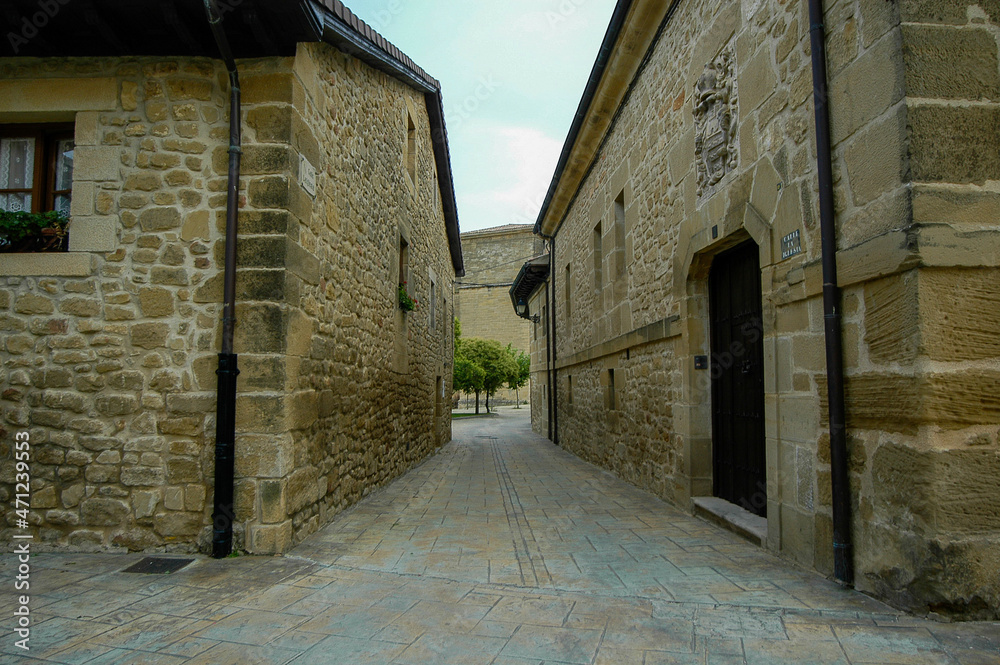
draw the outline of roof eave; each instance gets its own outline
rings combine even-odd
[[[549,255],[545,254],[530,260],[522,265],[509,290],[511,301],[516,313],[517,305],[519,298],[524,298],[527,302],[548,278],[550,267]],[[517,315],[526,319],[531,318],[527,315]]]
[[[465,275],[460,234],[460,229],[441,88],[440,83],[349,11],[339,0],[309,0],[313,6],[324,10],[323,41],[385,73],[424,94],[430,125],[430,130],[452,264],[457,278]]]
[[[246,58],[294,55],[299,42],[324,42],[389,75],[425,95],[452,264],[457,276],[464,275],[459,223],[440,83],[337,0],[241,0],[238,13],[222,12],[236,58]],[[23,45],[4,39],[0,45],[0,57],[116,57],[139,56],[166,57],[190,56],[218,58],[218,53],[201,0],[175,0],[171,2],[126,2],[122,0],[85,0],[64,5],[48,22],[45,33]],[[37,11],[37,0],[4,0],[8,15],[25,16]],[[132,20],[137,12],[146,12],[150,20]]]
[[[534,227],[534,232],[545,237],[553,237],[568,213],[576,194],[597,157],[604,140],[654,40],[678,1],[668,2],[661,0],[619,0],[565,142],[554,174]]]

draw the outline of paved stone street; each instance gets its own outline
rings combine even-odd
[[[366,663],[486,665],[557,663],[638,665],[677,664],[876,663],[1000,664],[1000,624],[946,624],[910,617],[784,562],[726,532],[685,514],[573,457],[530,432],[527,410],[503,409],[498,417],[456,420],[453,443],[383,491],[374,494],[282,558],[246,557],[216,561],[201,557],[177,573],[153,576],[121,573],[142,555],[33,555],[31,658],[14,647],[12,583],[4,582],[0,661],[14,663],[213,665]],[[14,580],[16,559],[7,553],[0,568],[5,580]]]

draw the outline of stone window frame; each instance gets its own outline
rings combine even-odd
[[[603,289],[604,285],[603,274],[603,262],[604,256],[603,239],[604,225],[603,220],[598,220],[592,231],[592,243],[593,265],[594,276],[593,283],[593,288],[595,296],[594,307],[595,311],[600,311],[603,307]]]
[[[408,240],[408,234],[401,229],[397,236],[397,252],[398,264],[397,273],[398,277],[396,286],[403,285],[408,295],[413,296],[413,286],[409,283],[410,267],[410,244]]]
[[[607,401],[606,405],[608,410],[613,412],[618,410],[617,387],[615,377],[615,368],[611,367],[606,369],[607,383],[607,388],[606,397]]]
[[[116,251],[120,222],[114,217],[93,215],[93,197],[96,183],[103,181],[120,181],[120,148],[100,145],[97,139],[100,112],[119,112],[118,81],[115,77],[83,77],[14,79],[0,80],[0,123],[9,124],[73,123],[74,169],[72,187],[71,222],[68,252],[48,253],[0,254],[0,276],[89,277],[96,273],[97,265],[94,254]],[[82,170],[88,171],[87,178],[83,178]]]
[[[612,205],[614,237],[615,268],[613,278],[618,279],[624,276],[627,267],[626,246],[626,189],[623,187],[614,201]]]
[[[74,215],[71,202],[70,224],[67,228],[69,251],[63,252],[0,253],[0,276],[86,277],[93,273],[93,265],[90,254],[93,250],[102,252],[104,248],[92,248],[87,245],[88,234],[80,230],[79,215]],[[74,140],[74,153],[78,147],[76,122],[61,119],[48,122],[7,122],[0,124],[0,137],[36,137],[36,156],[35,179],[32,189],[32,212],[45,212],[52,209],[51,200],[54,191],[48,186],[54,177],[53,147],[57,141],[68,138]],[[79,191],[75,168],[69,191],[72,198]],[[40,147],[42,159],[38,159]]]
[[[437,301],[438,291],[437,284],[438,280],[433,269],[429,269],[429,294],[428,301],[429,315],[429,327],[432,331],[436,331],[438,318],[437,311]]]
[[[444,377],[441,375],[437,375],[435,379],[435,387],[434,391],[435,395],[434,417],[436,425],[439,425],[444,412],[445,390]]]
[[[566,335],[572,335],[572,284],[571,280],[572,276],[571,261],[568,261],[565,266],[564,277],[564,308],[566,323]]]
[[[415,197],[417,193],[418,173],[418,126],[416,120],[416,112],[410,100],[407,98],[402,120],[404,132],[402,151],[402,166],[406,175],[404,179],[410,191],[411,195]]]

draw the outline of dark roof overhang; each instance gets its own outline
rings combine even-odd
[[[516,313],[517,302],[522,299],[527,303],[532,296],[545,282],[549,274],[549,255],[545,254],[530,260],[523,265],[509,290],[511,300]],[[521,318],[530,318],[527,313]]]
[[[217,47],[206,17],[204,0],[52,0],[44,4],[35,0],[0,0],[0,21],[13,28],[0,42],[0,57],[74,57],[181,56],[219,58]],[[459,224],[440,83],[354,14],[340,0],[216,0],[235,58],[294,56],[298,43],[323,41],[410,86],[425,95],[452,264],[457,276],[464,276]]]
[[[34,0],[3,0],[0,4],[0,16],[8,28],[0,45],[0,57],[202,56],[216,58],[218,51],[208,23],[203,0],[52,0],[44,4]],[[321,36],[308,10],[308,0],[277,1],[273,0],[221,0],[218,4],[234,54],[238,58],[294,55],[297,42],[318,41]]]

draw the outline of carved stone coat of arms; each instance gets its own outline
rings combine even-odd
[[[712,193],[716,185],[730,172],[736,169],[738,162],[737,119],[737,92],[735,82],[735,59],[732,53],[726,49],[716,59],[705,66],[705,71],[697,81],[694,99],[695,141],[695,148],[698,177],[698,197],[702,198]]]

